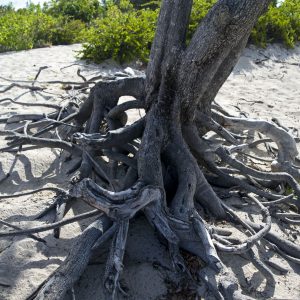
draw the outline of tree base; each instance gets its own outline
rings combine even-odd
[[[56,209],[56,223],[27,230],[18,230],[0,235],[7,236],[27,235],[55,228],[55,237],[59,238],[61,225],[97,215],[97,219],[84,230],[72,248],[64,263],[52,274],[32,297],[32,299],[64,299],[65,294],[71,290],[91,260],[95,249],[111,240],[104,278],[104,286],[110,299],[123,292],[119,279],[123,269],[123,262],[130,223],[137,213],[143,213],[151,225],[166,242],[174,270],[192,277],[195,283],[200,280],[206,283],[210,294],[217,299],[250,299],[242,295],[239,283],[232,272],[221,261],[218,252],[236,254],[252,262],[265,277],[269,285],[275,284],[272,272],[252,249],[257,246],[270,248],[291,261],[299,263],[300,257],[299,247],[270,232],[272,220],[271,216],[292,224],[298,223],[300,187],[297,181],[300,177],[296,157],[297,151],[295,138],[276,124],[242,118],[233,118],[217,105],[213,106],[211,117],[206,115],[199,109],[195,121],[190,124],[183,123],[179,120],[177,106],[166,107],[156,103],[146,110],[146,116],[127,126],[127,109],[146,107],[139,98],[144,96],[144,77],[126,77],[98,83],[92,90],[88,99],[79,107],[73,102],[64,107],[53,107],[54,113],[47,115],[17,115],[2,121],[8,124],[19,123],[20,127],[14,130],[6,130],[1,132],[9,142],[2,151],[24,151],[29,144],[38,147],[60,148],[69,153],[69,157],[80,162],[69,173],[75,173],[69,189],[49,188],[57,193],[55,204],[41,214],[46,215],[52,208]],[[213,190],[216,185],[226,186],[228,195],[235,193],[242,195],[242,206],[249,201],[255,205],[263,217],[264,223],[260,226],[243,219]],[[248,155],[247,149],[252,149],[261,144],[265,145],[271,158],[274,152],[276,157],[271,164],[272,172],[261,171],[241,160]],[[82,200],[94,208],[94,212],[68,219],[64,219],[67,208],[77,201]],[[193,274],[179,249],[184,249],[202,260],[206,266]],[[231,233],[213,224],[217,219],[245,233],[243,240],[230,237]],[[207,131],[216,133],[223,142],[217,146],[202,133]],[[293,189],[294,194],[283,197],[278,191],[283,183]],[[118,105],[118,98],[124,95],[133,95],[135,100]],[[267,137],[253,142],[249,137],[255,131]],[[289,210],[288,214],[278,212],[277,207]],[[48,138],[48,133],[56,134],[56,138]],[[277,144],[276,148],[270,145],[271,140]],[[85,89],[90,81],[86,81],[82,85]],[[14,163],[6,179],[14,168]],[[46,123],[47,127],[39,128]]]

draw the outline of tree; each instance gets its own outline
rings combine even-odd
[[[104,282],[106,290],[113,298],[117,290],[130,220],[141,210],[153,227],[167,240],[171,257],[176,270],[186,273],[187,267],[180,252],[182,248],[201,258],[208,265],[199,272],[199,277],[206,282],[213,295],[218,299],[250,299],[241,293],[236,279],[219,258],[218,251],[236,254],[244,253],[266,277],[270,285],[275,283],[272,273],[259,259],[251,249],[254,244],[263,239],[279,251],[286,253],[289,257],[300,258],[300,248],[270,232],[271,222],[268,206],[280,203],[300,207],[299,202],[291,196],[283,197],[273,191],[282,181],[291,187],[298,199],[300,195],[300,173],[295,166],[297,151],[295,139],[284,128],[269,122],[229,117],[224,109],[212,101],[231,72],[247,42],[251,30],[258,18],[267,8],[269,0],[219,0],[200,24],[190,43],[186,45],[186,33],[193,0],[163,0],[145,77],[124,77],[97,83],[91,91],[89,98],[78,109],[72,102],[63,113],[65,117],[59,122],[52,121],[49,126],[31,136],[12,131],[2,132],[10,141],[10,148],[28,144],[44,147],[61,148],[69,152],[71,157],[80,156],[82,161],[79,167],[79,174],[73,181],[69,191],[53,188],[57,192],[58,222],[52,225],[58,237],[66,202],[72,199],[82,200],[96,208],[93,212],[78,216],[76,220],[104,213],[83,232],[64,262],[36,293],[36,299],[61,299],[79,277],[87,265],[96,242],[98,246],[108,239],[112,238]],[[266,224],[261,226],[239,218],[216,194],[211,185],[235,186],[260,208]],[[278,153],[272,164],[272,172],[262,172],[236,159],[233,153],[271,140],[277,144]],[[245,241],[235,244],[222,235],[222,230],[211,226],[202,218],[195,208],[196,201],[215,218],[241,225],[253,234]],[[79,132],[72,127],[64,141],[38,137],[42,134],[66,123],[71,123],[81,128]],[[147,115],[130,126],[125,126],[127,120],[125,111],[132,108],[144,108]],[[203,135],[209,131],[214,131],[230,145],[214,148]],[[251,143],[245,141],[241,133],[247,130],[260,132],[268,138]],[[118,105],[118,98],[124,95],[132,95],[136,100]],[[46,228],[15,232],[9,235],[37,232]],[[100,158],[104,155],[110,159],[108,163]],[[220,159],[226,167],[217,166]],[[90,179],[93,171],[96,175],[96,180]],[[91,82],[85,81],[85,87]]]

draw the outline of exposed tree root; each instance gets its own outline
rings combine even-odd
[[[176,270],[181,272],[190,273],[180,253],[180,247],[198,256],[207,263],[207,267],[199,271],[199,278],[207,283],[209,291],[218,299],[251,299],[241,293],[233,274],[224,266],[218,255],[218,251],[241,255],[253,263],[266,278],[268,282],[274,284],[273,274],[254,253],[251,248],[260,241],[266,240],[273,249],[286,258],[298,262],[300,251],[299,247],[282,239],[270,232],[271,218],[267,208],[285,204],[287,208],[296,203],[295,197],[299,198],[300,193],[299,185],[289,172],[262,172],[246,165],[235,158],[234,153],[245,151],[269,140],[260,140],[248,143],[244,132],[248,129],[245,124],[250,124],[249,130],[253,129],[255,121],[244,122],[238,139],[209,118],[196,119],[195,124],[181,129],[170,124],[172,142],[162,149],[162,157],[158,158],[156,167],[148,166],[147,173],[143,166],[148,159],[153,163],[151,156],[159,153],[153,150],[152,145],[158,146],[157,138],[163,142],[164,137],[160,136],[162,124],[151,123],[154,114],[150,110],[146,117],[128,126],[121,123],[108,130],[103,127],[103,120],[110,122],[118,122],[127,109],[144,107],[139,101],[131,101],[117,106],[117,99],[113,99],[113,104],[109,103],[101,106],[101,112],[93,113],[94,105],[90,105],[91,119],[87,121],[86,126],[96,123],[94,132],[84,130],[73,134],[73,129],[62,139],[44,138],[29,134],[22,134],[8,130],[0,132],[9,140],[10,149],[18,148],[24,145],[34,145],[38,147],[54,147],[66,150],[73,156],[82,157],[92,168],[88,174],[95,172],[98,183],[87,177],[74,181],[69,190],[65,191],[55,187],[43,188],[32,192],[0,197],[4,198],[20,196],[49,189],[59,193],[59,199],[37,217],[41,217],[54,207],[58,210],[55,223],[24,230],[14,226],[17,231],[1,233],[0,236],[10,236],[27,235],[36,239],[32,234],[55,228],[55,236],[59,238],[59,228],[66,224],[103,213],[102,221],[96,221],[82,233],[72,251],[60,268],[43,284],[34,296],[37,299],[63,299],[66,292],[70,290],[88,263],[93,246],[97,242],[97,248],[104,240],[113,237],[103,285],[112,299],[120,291],[119,278],[123,268],[123,258],[130,219],[139,211],[143,211],[151,224],[168,240],[171,259]],[[259,200],[249,194],[250,199],[260,208],[267,224],[263,228],[247,220],[243,220],[220,200],[202,174],[203,167],[236,187],[264,198]],[[217,228],[213,228],[203,220],[194,207],[195,200],[212,214],[233,224],[240,224],[253,234],[243,242],[234,243],[226,238],[230,233]],[[85,201],[97,210],[63,220],[67,202],[71,198]],[[285,182],[294,190],[294,195],[283,197],[275,192],[252,184],[251,178],[264,181]],[[196,131],[199,124],[217,133],[228,144],[215,149]],[[72,128],[80,122],[77,115],[82,115],[81,110],[72,117],[72,112],[64,116],[63,121],[51,123],[39,136],[63,127]],[[270,138],[275,139],[278,145],[279,157],[294,158],[296,154],[294,147],[281,146],[280,137],[274,133]],[[298,221],[299,214],[295,213],[284,214],[277,212],[276,217]],[[39,117],[28,122],[27,127],[33,128],[46,118]],[[99,237],[114,224],[116,225],[98,242]],[[123,181],[118,180],[123,173],[131,178]],[[178,183],[176,188],[167,184],[171,179]],[[232,168],[228,174],[220,164],[226,165]],[[274,132],[282,132],[275,125],[271,125]],[[245,175],[243,180],[229,173]],[[22,122],[23,118],[15,118],[14,122]],[[143,138],[142,143],[137,145],[136,140]],[[98,93],[98,85],[91,94]],[[100,159],[104,154],[109,161]],[[152,171],[158,175],[148,176]],[[155,120],[160,120],[155,111]],[[232,120],[222,115],[223,120]],[[288,136],[289,144],[294,141]],[[94,101],[101,101],[94,95]],[[99,125],[101,132],[95,132]],[[117,95],[122,95],[122,87]],[[267,132],[258,127],[263,134]],[[216,163],[216,157],[222,160]],[[216,117],[221,121],[221,114]],[[99,120],[98,113],[103,116]],[[151,124],[151,128],[146,125]]]
[[[63,298],[68,290],[72,289],[73,285],[79,278],[81,274],[87,266],[92,253],[92,248],[97,241],[103,234],[111,225],[111,222],[105,217],[93,222],[89,227],[85,229],[72,248],[69,255],[64,262],[45,283],[36,294],[35,299],[63,299]]]

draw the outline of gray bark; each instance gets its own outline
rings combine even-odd
[[[232,253],[246,254],[255,243],[264,238],[278,246],[279,251],[287,251],[289,259],[298,260],[298,249],[269,233],[271,222],[267,201],[261,202],[247,194],[261,210],[266,219],[266,227],[260,228],[239,218],[218,196],[210,184],[211,182],[253,193],[272,201],[272,207],[278,204],[294,205],[296,200],[288,198],[283,200],[277,193],[264,189],[262,185],[272,187],[273,183],[284,182],[290,186],[299,198],[300,187],[296,180],[300,178],[300,171],[294,167],[297,154],[295,139],[284,129],[267,122],[224,116],[224,111],[216,106],[211,110],[211,103],[236,64],[247,42],[251,30],[258,18],[268,6],[270,0],[219,0],[204,19],[187,46],[186,36],[193,0],[163,0],[159,16],[156,34],[152,46],[146,77],[124,78],[97,83],[80,109],[63,117],[62,122],[72,122],[81,127],[81,131],[67,136],[66,141],[38,137],[62,124],[51,124],[33,136],[28,135],[25,126],[16,133],[9,131],[0,132],[11,140],[11,148],[25,144],[61,148],[80,158],[80,175],[65,196],[82,200],[104,213],[103,228],[94,223],[83,232],[81,237],[64,263],[39,290],[36,299],[61,299],[77,280],[87,264],[95,243],[99,244],[113,235],[105,281],[105,286],[112,296],[116,294],[126,243],[129,220],[142,210],[149,222],[168,242],[171,259],[177,270],[188,271],[178,248],[183,248],[201,258],[208,265],[198,273],[217,299],[250,299],[241,295],[234,275],[221,262],[217,250]],[[229,155],[252,145],[239,145],[243,131],[248,129],[260,132],[274,140],[278,147],[277,157],[272,164],[272,173],[260,172]],[[253,235],[245,241],[235,244],[205,222],[196,209],[195,201],[214,218],[240,224]],[[128,127],[126,109],[144,108],[147,115]],[[210,129],[225,141],[218,149],[202,136]],[[253,255],[246,255],[267,278],[272,278],[269,270]],[[118,105],[119,96],[132,95],[136,100]],[[112,223],[115,223],[103,240],[97,240]],[[63,208],[59,214],[57,224],[62,224]],[[219,166],[216,157],[227,163],[225,167]],[[232,133],[231,129],[240,131],[240,135]],[[213,173],[206,175],[203,170]]]

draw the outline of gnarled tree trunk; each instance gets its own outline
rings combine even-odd
[[[187,44],[186,35],[193,0],[163,0],[155,36],[145,77],[123,78],[98,83],[92,90],[90,96],[77,112],[67,116],[61,121],[81,125],[83,130],[74,134],[72,140],[63,142],[43,140],[37,137],[31,138],[13,133],[11,145],[29,144],[63,147],[73,155],[81,155],[80,175],[64,196],[83,200],[103,213],[100,220],[87,228],[63,265],[45,283],[36,295],[36,299],[61,299],[79,277],[87,263],[94,245],[98,239],[98,245],[112,236],[111,250],[104,282],[107,289],[113,298],[118,288],[118,279],[121,271],[129,223],[138,211],[143,211],[149,221],[168,242],[171,258],[177,270],[188,271],[179,249],[182,248],[201,258],[208,266],[198,273],[217,299],[242,299],[237,282],[220,260],[217,250],[233,253],[246,253],[269,280],[273,278],[268,268],[258,262],[251,248],[259,239],[267,238],[271,220],[267,208],[255,198],[248,196],[261,208],[267,224],[261,228],[242,221],[222,202],[208,182],[220,183],[225,186],[238,186],[242,190],[254,193],[263,198],[287,203],[296,202],[290,197],[282,200],[280,195],[268,192],[263,188],[272,183],[278,184],[283,181],[290,184],[298,198],[300,194],[299,185],[295,179],[300,179],[299,171],[293,167],[297,153],[295,141],[285,130],[271,123],[235,118],[222,114],[222,110],[212,103],[219,90],[231,72],[247,42],[251,30],[258,18],[267,8],[270,0],[219,0],[200,24],[191,41]],[[245,146],[241,136],[229,132],[231,128],[235,130],[256,130],[270,137],[278,146],[278,155],[272,164],[274,172],[266,174],[247,166],[230,155]],[[216,218],[240,223],[253,233],[248,240],[239,244],[234,244],[222,237],[203,220],[195,208],[196,201]],[[207,131],[214,131],[233,146],[213,148],[203,136]],[[126,127],[126,110],[131,108],[145,108],[146,116]],[[237,172],[248,177],[241,179],[230,175],[232,170],[218,167],[215,160],[216,156]],[[133,95],[137,99],[118,106],[118,98],[124,95]],[[93,171],[98,177],[97,183],[90,178]],[[102,159],[103,154],[110,158],[108,163]],[[292,249],[289,256],[296,256]],[[277,248],[283,246],[277,241]],[[247,182],[249,176],[253,181]],[[253,180],[260,184],[255,185]],[[104,133],[106,127],[109,131]]]

